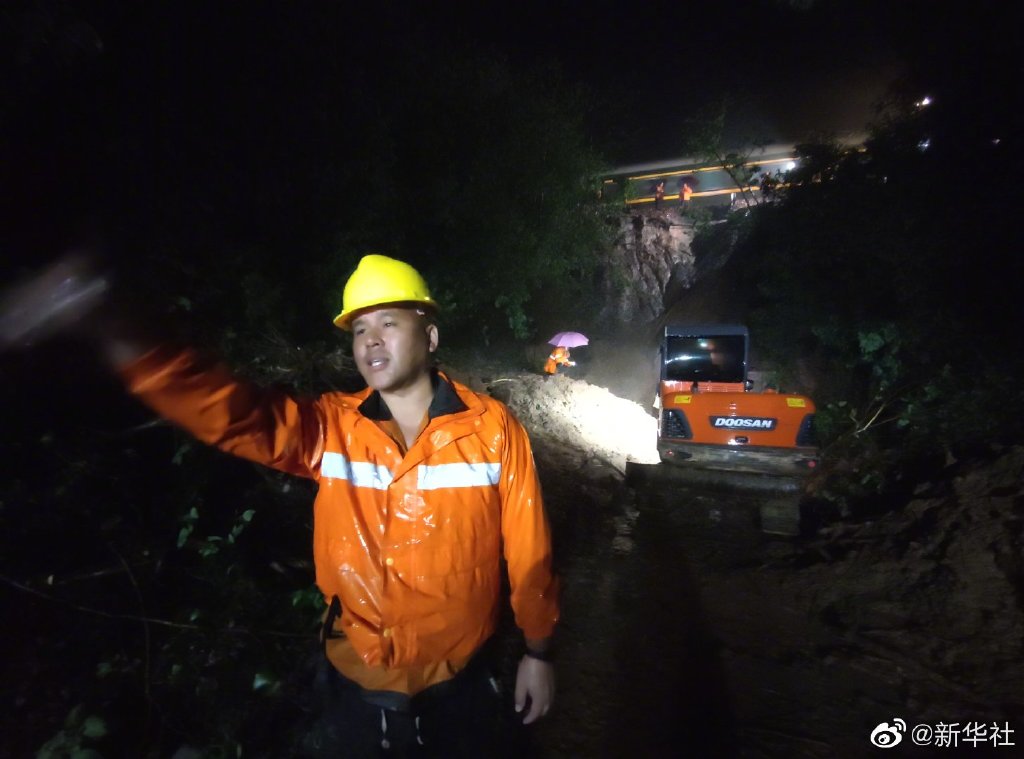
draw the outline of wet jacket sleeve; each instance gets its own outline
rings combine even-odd
[[[557,580],[552,573],[550,529],[543,506],[541,491],[527,434],[517,420],[506,411],[506,443],[503,453],[500,485],[502,501],[502,533],[511,589],[511,603],[517,624],[527,638],[538,639],[549,637],[553,632],[559,613]]]
[[[317,402],[296,400],[283,392],[259,387],[235,377],[223,366],[202,358],[194,350],[159,347],[118,370],[130,391],[164,418],[190,432],[199,440],[232,454],[294,475],[313,477],[319,466],[324,447],[325,425],[323,410]]]

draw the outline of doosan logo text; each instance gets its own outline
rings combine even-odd
[[[711,419],[712,426],[716,428],[733,428],[767,430],[773,430],[777,422],[775,418],[735,417],[712,416]]]

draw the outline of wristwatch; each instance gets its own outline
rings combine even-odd
[[[527,646],[525,648],[524,655],[531,658],[550,663],[554,661],[553,650],[550,648],[542,652],[534,650]]]

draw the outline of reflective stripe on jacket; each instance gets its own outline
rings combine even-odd
[[[392,439],[358,408],[372,393],[329,393],[307,401],[237,380],[224,367],[202,361],[194,351],[158,348],[120,370],[130,390],[162,416],[224,451],[292,474],[312,478],[320,484],[314,507],[314,556],[318,586],[328,601],[337,594],[343,607],[341,627],[367,665],[403,666],[469,658],[494,630],[498,611],[501,551],[506,557],[515,621],[528,639],[550,636],[558,616],[557,583],[551,572],[549,531],[528,437],[519,423],[502,403],[449,380],[465,409],[432,419],[403,457]]]
[[[569,366],[569,353],[566,348],[559,346],[554,349],[550,354],[545,364],[545,372],[549,374],[553,374],[557,373],[559,365]]]

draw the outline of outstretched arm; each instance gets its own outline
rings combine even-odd
[[[72,254],[60,259],[46,269],[0,295],[0,349],[28,347],[56,334],[71,334],[96,342],[104,359],[115,369],[131,392],[165,418],[194,434],[198,439],[233,454],[298,476],[314,477],[323,451],[324,411],[316,401],[299,401],[284,393],[261,388],[234,377],[225,367],[210,361],[191,350],[161,345],[160,341],[139,327],[133,317],[108,301],[109,279],[87,256]]]

